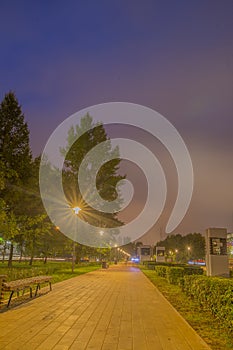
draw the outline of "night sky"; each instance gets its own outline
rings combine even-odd
[[[174,233],[204,232],[207,227],[226,227],[233,232],[233,56],[233,0],[202,0],[106,1],[10,1],[0,2],[0,100],[9,89],[14,91],[21,105],[30,129],[30,139],[34,156],[40,154],[50,134],[65,118],[83,108],[103,102],[120,101],[131,102],[147,106],[159,112],[175,126],[185,141],[193,161],[195,184],[192,202],[187,215]],[[155,150],[160,147],[148,135],[118,129],[118,134],[129,135]],[[164,224],[162,219],[146,236],[144,242],[153,243],[162,236]],[[139,210],[145,200],[143,191],[139,190],[135,197],[135,213]],[[117,132],[109,129],[109,134],[114,136]],[[135,172],[129,169],[129,178]],[[138,173],[138,179],[143,180],[142,174]],[[174,178],[169,172],[171,184]],[[171,193],[176,191],[170,185]],[[130,210],[124,217],[130,217]]]

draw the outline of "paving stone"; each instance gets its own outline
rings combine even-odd
[[[0,350],[117,350],[205,350],[210,349],[206,344],[177,312],[147,278],[143,274],[140,270],[135,267],[117,264],[106,270],[99,270],[64,281],[54,285],[52,292],[0,314]]]

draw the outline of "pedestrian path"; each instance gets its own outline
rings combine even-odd
[[[138,268],[124,265],[115,265],[106,270],[99,270],[64,281],[53,286],[53,291],[22,305],[0,314],[0,350],[6,350],[81,350],[191,350],[201,350],[210,349],[206,344],[182,318]]]

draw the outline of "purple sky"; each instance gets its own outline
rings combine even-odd
[[[225,227],[233,231],[233,74],[233,1],[228,0],[130,1],[47,1],[9,1],[1,2],[0,21],[1,52],[0,57],[0,99],[9,89],[14,90],[21,104],[31,132],[31,145],[34,155],[38,155],[42,150],[51,132],[68,116],[85,107],[104,102],[117,101],[131,102],[151,107],[163,115],[177,128],[187,145],[191,155],[194,167],[195,185],[192,203],[186,217],[174,233],[203,232],[208,226]],[[163,231],[164,224],[162,219],[146,238],[145,242],[155,242],[159,237],[159,230]],[[140,141],[154,149],[158,149],[158,145],[145,134],[137,136]],[[135,196],[134,208],[142,206],[144,195],[141,188]],[[122,135],[136,137],[133,131],[121,130]],[[170,182],[174,183],[174,178],[169,171]],[[172,197],[175,191],[171,184]]]

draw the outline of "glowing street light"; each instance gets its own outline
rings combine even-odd
[[[81,208],[77,206],[73,208],[72,208],[75,214],[78,215],[81,210]]]
[[[72,272],[74,272],[75,258],[75,241],[73,241],[73,245],[72,260]],[[79,213],[81,210],[81,208],[77,206],[75,207],[72,208],[72,209],[75,215],[79,215]],[[76,233],[77,235],[76,228],[76,224],[75,227],[75,239],[76,237]]]
[[[188,259],[192,258],[191,257],[191,247],[189,246],[187,247],[188,253]]]

